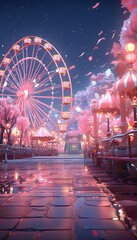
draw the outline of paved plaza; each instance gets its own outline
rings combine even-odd
[[[37,157],[29,159],[17,160],[9,160],[8,163],[0,163],[1,194],[0,195],[0,240],[58,240],[122,240],[133,240],[137,239],[136,234],[136,226],[132,225],[126,224],[125,220],[125,215],[116,203],[113,193],[106,187],[106,183],[99,180],[99,176],[103,177],[110,182],[114,180],[102,170],[97,168],[91,160],[84,160],[82,155],[61,155],[63,156],[51,157]],[[133,202],[129,201],[125,204],[133,207]],[[124,206],[124,203],[121,198],[121,202]],[[135,200],[134,204],[137,205]]]

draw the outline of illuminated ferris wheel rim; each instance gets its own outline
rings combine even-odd
[[[24,40],[26,39],[30,39],[32,38],[42,40],[38,43],[42,48],[43,46],[41,43],[41,41],[45,42],[45,43],[49,44],[49,48],[51,46],[60,57],[63,63],[66,68],[68,76],[69,76],[69,80],[71,81],[70,75],[67,67],[66,64],[58,50],[50,43],[46,40],[45,40],[42,38],[35,36],[27,36],[25,37],[24,37],[16,42],[9,50],[7,53],[8,54],[5,54],[3,59],[0,65],[1,68],[2,65],[5,57],[6,59],[7,57],[8,56],[10,51],[13,50],[13,47],[19,45],[20,47],[19,43]],[[34,44],[32,45],[36,44],[35,42],[32,42],[28,43],[28,45],[30,44]],[[47,48],[46,50],[50,55],[50,52]],[[27,46],[23,45],[24,48]]]
[[[5,62],[9,60],[13,61],[13,60],[19,52],[24,51],[23,49],[27,49],[31,46],[35,47],[36,46],[40,46],[40,48],[42,48],[46,51],[45,55],[46,54],[48,53],[54,63],[56,67],[57,68],[53,71],[52,71],[52,75],[51,80],[53,77],[53,73],[54,72],[58,73],[60,80],[60,81],[62,88],[62,97],[61,95],[62,101],[62,107],[60,113],[61,119],[69,119],[70,114],[68,113],[71,111],[72,103],[72,88],[70,75],[65,62],[60,54],[56,48],[50,43],[48,41],[36,36],[28,36],[19,40],[12,46],[4,57],[0,65],[0,69],[4,66],[4,74],[7,70],[8,72],[9,64]],[[27,56],[25,57],[14,64],[13,69],[10,69],[10,71],[8,75],[7,76],[6,81],[10,80],[8,79],[11,75],[13,70],[14,69],[24,61],[33,60],[37,61],[42,64],[42,65],[45,69],[48,75],[50,76],[50,72],[45,64],[41,60],[36,57],[32,56]],[[66,113],[67,117],[65,117],[65,113],[64,106],[67,106],[65,105],[69,106],[69,110]],[[70,93],[66,97],[65,94],[65,90],[69,88]],[[51,97],[52,101],[55,99],[59,99],[59,97],[51,96],[49,96],[49,100]],[[52,86],[50,90],[56,89],[59,88],[59,84],[56,86]],[[67,74],[67,81],[63,79],[62,75],[64,75]],[[4,78],[3,74],[2,70],[0,70],[0,76],[2,78]],[[63,66],[61,68],[57,62],[61,62]],[[34,96],[37,98],[40,96]],[[52,53],[54,50],[54,54]],[[5,96],[7,95],[9,94],[5,94]],[[64,117],[62,117],[63,115],[64,113]],[[63,72],[60,71],[62,70]]]

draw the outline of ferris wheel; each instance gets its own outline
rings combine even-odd
[[[21,39],[12,46],[4,57],[0,65],[0,97],[5,97],[10,96],[16,104],[20,106],[21,115],[28,117],[30,122],[31,127],[35,129],[44,124],[51,130],[55,130],[59,121],[64,121],[70,118],[70,114],[72,105],[72,88],[70,75],[67,67],[61,55],[53,45],[46,40],[36,36],[28,36]]]

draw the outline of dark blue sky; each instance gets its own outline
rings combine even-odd
[[[118,42],[121,29],[123,25],[123,21],[127,19],[129,15],[128,12],[124,13],[126,9],[122,8],[120,0],[101,0],[99,6],[96,8],[91,8],[99,1],[91,0],[40,0],[36,1],[28,0],[29,1],[22,0],[18,1],[12,0],[6,0],[1,2],[0,13],[0,20],[1,24],[0,31],[0,57],[2,61],[3,56],[14,43],[20,39],[28,35],[31,36],[39,36],[53,44],[61,54],[65,61],[68,67],[75,65],[75,69],[71,70],[70,74],[72,78],[73,89],[73,93],[79,90],[85,89],[90,83],[89,76],[84,76],[90,71],[94,74],[96,74],[104,71],[111,66],[110,63],[114,57],[109,53],[114,41]],[[106,38],[98,43],[98,49],[94,50],[97,42],[100,38]],[[89,56],[93,57],[93,61],[89,61]],[[97,34],[103,31],[103,32],[100,36]],[[81,53],[84,53],[82,57],[79,57]]]

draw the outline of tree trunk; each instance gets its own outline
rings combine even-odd
[[[3,144],[3,140],[4,130],[5,130],[3,126],[1,124],[0,128],[1,128],[0,140],[0,144]]]
[[[20,148],[22,145],[23,133],[23,131],[21,131],[20,134]]]
[[[11,146],[12,145],[10,137],[11,135],[11,129],[8,130],[10,131],[7,131],[8,140],[7,145]]]

